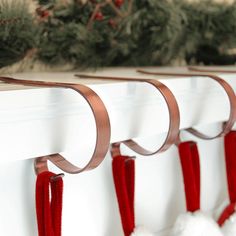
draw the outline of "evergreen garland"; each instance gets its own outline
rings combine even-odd
[[[103,20],[94,20],[91,30],[87,28],[87,24],[94,9],[94,5],[91,1],[84,5],[74,2],[68,4],[66,8],[63,6],[54,9],[52,18],[45,22],[44,28],[46,32],[43,38],[39,54],[40,59],[48,63],[69,62],[74,64],[93,67],[102,66],[133,66],[165,64],[169,63],[173,58],[173,54],[178,51],[179,40],[185,30],[183,30],[186,17],[179,7],[178,4],[174,5],[165,0],[156,1],[154,0],[147,0],[143,1],[133,1],[132,14],[118,20],[115,25],[111,25],[111,20],[116,19],[116,15],[109,5],[101,9],[104,16]],[[126,13],[128,6],[127,0],[120,10]]]
[[[186,51],[185,55],[188,62],[193,58],[197,63],[202,62],[205,64],[234,64],[236,60],[236,54],[231,56],[228,52],[232,49],[236,48],[236,1],[231,5],[217,4],[213,4],[208,1],[203,1],[198,3],[192,4],[188,4],[183,6],[183,10],[187,13],[188,17],[188,26],[186,32],[186,37],[184,41]]]
[[[190,64],[235,64],[236,58],[236,2],[230,5],[213,3],[212,1],[202,1],[191,3],[181,0],[168,1],[164,0],[111,0],[109,4],[102,0],[87,0],[86,4],[78,0],[37,0],[38,6],[35,16],[31,15],[23,3],[7,4],[6,0],[0,0],[0,67],[9,65],[23,58],[29,50],[37,48],[37,58],[45,63],[53,65],[61,65],[69,63],[77,67],[125,66],[168,65],[179,58]]]
[[[5,66],[10,65],[20,60],[25,57],[29,50],[35,48],[36,44],[35,26],[33,20],[32,15],[28,11],[27,7],[25,3],[21,1],[13,1],[1,0],[0,3],[0,68]]]

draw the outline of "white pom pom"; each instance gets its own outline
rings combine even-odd
[[[170,235],[173,236],[223,236],[223,235],[219,227],[215,221],[210,217],[198,211],[199,212],[191,213],[189,212],[181,215],[178,217]]]
[[[235,213],[233,214],[232,214],[228,220],[226,220],[222,227],[222,231],[224,235],[225,236],[235,236],[236,234],[236,213]]]
[[[152,233],[142,226],[139,226],[135,228],[134,231],[130,236],[154,236]]]

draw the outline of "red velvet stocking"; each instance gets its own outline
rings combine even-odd
[[[185,192],[186,201],[186,205],[187,211],[194,212],[200,209],[200,163],[197,145],[195,142],[189,141],[190,142],[185,142],[181,143],[178,147],[181,164],[184,182]]]
[[[235,211],[236,201],[236,131],[232,131],[226,135],[224,140],[225,146],[225,157],[226,167],[227,177],[228,187],[228,191],[230,202],[229,206],[225,209],[221,215],[218,220],[218,223],[221,227],[224,223],[226,219],[227,220]]]
[[[56,176],[53,172],[43,172],[37,176],[36,187],[36,208],[38,227],[38,236],[61,236],[61,226],[62,206],[63,184],[62,178],[59,178],[53,181],[51,177]],[[51,188],[51,195],[50,192],[50,186]]]
[[[121,218],[123,229],[125,236],[129,236],[133,231],[135,226],[134,203],[135,180],[135,161],[129,157],[125,156],[117,156],[113,158],[112,167],[113,172],[113,176],[116,192]]]

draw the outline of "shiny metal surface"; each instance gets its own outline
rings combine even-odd
[[[169,115],[169,119],[170,121],[167,136],[164,142],[161,146],[161,147],[154,151],[151,151],[144,148],[137,143],[133,140],[126,140],[122,142],[123,144],[127,146],[132,150],[137,153],[144,156],[148,156],[156,154],[162,152],[166,150],[173,144],[174,144],[179,134],[180,116],[180,114],[177,102],[173,94],[168,87],[159,81],[157,80],[152,79],[132,78],[118,77],[108,76],[101,76],[81,74],[76,74],[75,76],[82,78],[93,79],[113,80],[128,81],[134,81],[147,83],[152,85],[153,86],[161,93],[165,100],[168,107]],[[113,146],[113,152],[115,152],[119,153],[119,147],[115,148]]]
[[[68,161],[62,156],[58,153],[42,157],[37,158],[35,162],[35,170],[37,174],[42,172],[48,169],[47,164],[47,160],[49,160],[58,167],[62,170],[68,173],[74,174],[93,169],[97,167],[104,159],[107,152],[109,148],[110,140],[110,122],[108,114],[106,108],[104,104],[98,95],[91,89],[84,85],[68,83],[48,82],[41,81],[21,80],[12,78],[4,77],[0,77],[0,81],[13,84],[18,84],[28,86],[51,87],[58,87],[63,88],[72,89],[79,93],[83,97],[90,107],[93,113],[95,119],[97,136],[95,147],[92,157],[89,161],[85,166],[81,168],[74,165]]]
[[[194,77],[198,77],[202,76],[204,77],[208,77],[214,80],[221,85],[221,86],[225,91],[228,97],[230,104],[230,113],[228,121],[224,123],[222,131],[216,135],[212,136],[212,137],[205,134],[193,128],[189,128],[185,130],[196,136],[202,139],[209,140],[224,136],[226,134],[231,130],[236,120],[236,97],[234,91],[230,85],[227,82],[216,75],[196,73],[176,73],[160,72],[156,71],[154,72],[143,70],[138,70],[136,71],[143,74],[156,75],[169,76],[173,76],[190,77],[190,76]]]

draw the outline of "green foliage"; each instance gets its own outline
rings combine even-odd
[[[42,27],[43,31],[39,51],[39,58],[47,63],[58,64],[70,63],[83,65],[84,61],[91,57],[92,60],[94,58],[92,45],[98,40],[99,42],[99,35],[96,35],[96,33],[88,31],[86,27],[86,24],[90,16],[92,10],[87,5],[83,6],[76,4],[71,4],[66,7],[62,6],[54,9],[53,17],[49,17],[48,21],[44,22]]]
[[[14,1],[0,0],[0,68],[5,66],[10,65],[18,61],[24,57],[28,51],[36,46],[36,37],[35,28],[32,16],[28,12],[27,7],[23,1]]]
[[[179,41],[184,31],[186,17],[177,4],[173,5],[168,1],[162,0],[158,1],[152,0],[146,0],[142,1],[134,1],[133,11],[130,15],[119,20],[116,27],[112,27],[109,23],[111,19],[115,18],[115,14],[109,6],[102,9],[104,16],[104,20],[100,21],[94,21],[92,29],[88,30],[86,26],[94,9],[91,3],[84,5],[73,2],[65,7],[54,9],[53,16],[44,24],[45,33],[43,37],[39,55],[42,60],[48,63],[60,63],[71,62],[78,65],[94,67],[99,66],[138,65],[167,64],[173,57],[173,53],[178,54]],[[126,12],[128,7],[126,3],[120,11]]]
[[[38,59],[48,64],[59,65],[70,63],[76,67],[124,66],[169,65],[176,59],[183,59],[189,63],[220,64],[235,64],[236,56],[228,53],[236,48],[236,1],[231,5],[214,3],[208,0],[191,3],[184,0],[133,0],[132,11],[128,12],[129,7],[128,0],[124,0],[120,10],[125,17],[118,17],[114,10],[108,5],[100,9],[103,19],[95,19],[90,23],[90,18],[94,11],[96,4],[92,0],[83,5],[80,0],[63,1],[59,0],[37,0],[43,14],[37,17],[38,22],[29,14],[26,6],[22,3],[7,4],[6,0],[0,0],[1,5],[0,20],[0,67],[14,63],[24,57],[28,50],[36,47]],[[1,24],[1,19],[17,19],[21,19],[15,24]],[[46,11],[46,17],[43,16]]]
[[[148,65],[167,64],[176,57],[178,56],[181,45],[181,39],[183,35],[186,24],[186,14],[182,10],[177,2],[174,5],[172,2],[163,0],[158,1],[152,0],[141,1],[137,6],[136,11],[133,17],[132,23],[132,27],[131,36],[137,33],[139,34],[135,36],[138,42],[137,47],[134,53],[138,55],[136,56],[141,59],[141,65]],[[134,63],[139,66],[140,62],[139,62]]]
[[[198,62],[203,62],[206,64],[234,64],[236,56],[231,56],[227,53],[229,49],[236,48],[236,42],[235,38],[236,30],[236,5],[235,1],[232,5],[214,4],[209,0],[207,1],[201,1],[198,3],[194,3],[184,4],[182,8],[187,13],[188,24],[186,30],[185,37],[183,41],[185,48],[185,55],[188,60],[194,59]]]

